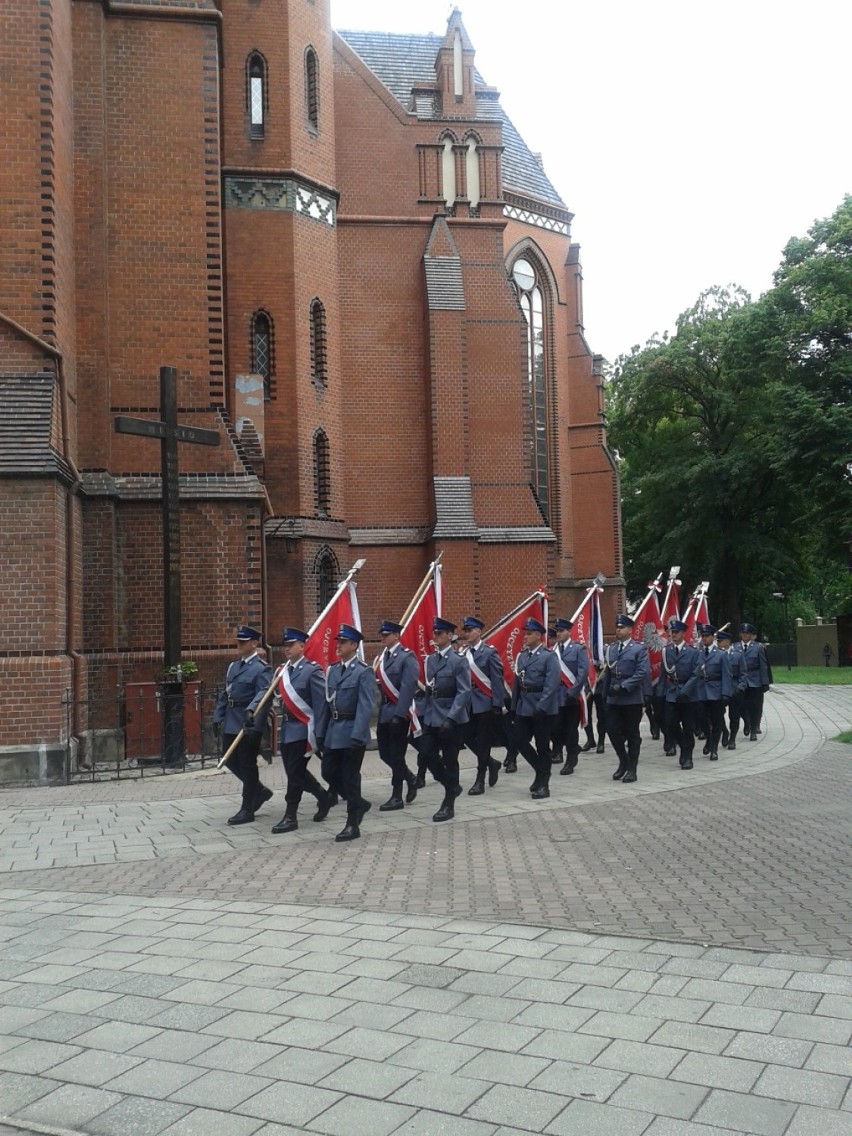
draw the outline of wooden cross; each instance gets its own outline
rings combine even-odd
[[[184,442],[217,447],[221,439],[217,431],[177,423],[177,370],[173,367],[160,367],[160,421],[118,416],[114,420],[115,432],[161,439],[163,558],[164,656],[164,673],[181,662],[180,518],[179,508],[178,443]],[[165,715],[164,759],[175,760],[177,744],[182,744],[183,727],[182,718],[183,703],[181,695],[179,702],[170,704],[167,697],[164,710]],[[178,730],[181,741],[176,740]]]

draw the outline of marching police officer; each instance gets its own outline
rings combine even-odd
[[[356,655],[363,637],[360,631],[348,624],[340,624],[336,639],[338,661],[327,669],[325,684],[326,702],[323,722],[318,731],[322,746],[322,774],[331,789],[347,802],[347,824],[335,838],[336,842],[346,842],[360,838],[360,823],[372,804],[361,796],[361,767],[366,747],[370,740],[370,722],[377,695],[376,681],[372,670]]]
[[[454,801],[460,793],[458,756],[463,740],[463,729],[469,718],[471,702],[471,681],[469,664],[452,648],[452,636],[456,629],[456,624],[437,616],[433,623],[434,650],[425,659],[426,692],[420,754],[433,777],[443,785],[445,795],[442,804],[432,818],[436,823],[452,819],[454,815]]]
[[[322,786],[308,768],[310,758],[319,746],[316,731],[325,717],[325,685],[322,667],[304,655],[308,633],[299,628],[285,627],[282,634],[287,663],[282,671],[278,686],[282,705],[280,740],[280,751],[287,779],[285,813],[271,831],[276,835],[298,829],[298,807],[305,791],[316,797],[319,807],[314,820],[323,821],[338,798]]]
[[[487,775],[489,788],[497,784],[501,764],[490,757],[496,729],[501,723],[505,690],[503,661],[498,651],[480,637],[485,624],[474,616],[465,616],[462,623],[462,635],[465,641],[463,656],[470,667],[471,687],[471,714],[465,730],[465,743],[477,758],[477,772],[474,784],[468,791],[470,796],[484,794]]]
[[[411,721],[409,713],[412,707],[419,677],[419,665],[413,652],[400,643],[402,625],[385,619],[378,628],[383,648],[376,660],[374,666],[380,694],[380,703],[377,727],[378,754],[391,771],[391,797],[380,806],[380,811],[393,811],[403,809],[405,802],[412,803],[417,795],[416,776],[408,769],[405,758]],[[404,803],[402,795],[403,785],[408,786]]]
[[[760,730],[763,708],[764,694],[770,689],[771,673],[764,646],[756,640],[756,629],[751,623],[742,623],[739,628],[743,663],[746,674],[746,688],[744,694],[744,732],[751,741],[755,741]]]
[[[741,651],[732,647],[732,637],[730,632],[720,629],[716,636],[719,648],[727,655],[731,672],[732,694],[728,711],[728,730],[723,729],[721,745],[730,750],[735,750],[737,737],[743,713],[744,690],[746,685],[745,670]]]
[[[560,665],[560,683],[558,725],[553,740],[555,753],[552,761],[559,765],[563,747],[565,752],[565,760],[560,771],[561,775],[571,775],[576,767],[580,750],[579,743],[579,730],[581,711],[580,704],[589,674],[589,660],[586,645],[569,637],[573,623],[570,619],[559,617],[555,619],[556,641],[555,652]]]
[[[712,761],[718,761],[718,751],[724,728],[724,707],[729,705],[733,690],[729,657],[725,651],[718,649],[716,638],[716,628],[706,623],[701,630],[701,645],[699,649],[699,676],[698,697],[704,711],[705,743],[703,752]]]
[[[257,761],[264,730],[267,710],[266,706],[255,715],[255,710],[272,681],[272,668],[256,654],[262,633],[249,626],[240,626],[236,633],[238,657],[228,666],[225,685],[218,696],[213,716],[213,728],[218,737],[221,731],[224,750],[229,748],[242,729],[243,735],[239,744],[227,762],[229,768],[242,783],[242,798],[240,810],[226,821],[230,825],[240,825],[253,822],[260,807],[273,796],[272,791],[260,783]]]
[[[517,657],[512,699],[512,708],[514,712],[514,737],[517,748],[534,770],[535,776],[530,789],[532,799],[540,800],[550,797],[549,784],[551,769],[550,742],[558,718],[560,677],[560,666],[555,654],[543,644],[547,628],[539,621],[531,617],[524,622],[524,647]]]
[[[680,748],[679,766],[684,770],[693,768],[693,753],[695,738],[695,707],[698,700],[700,656],[697,649],[685,642],[686,623],[677,619],[671,619],[669,625],[671,641],[664,649],[662,655],[662,672],[666,701],[666,738],[671,748],[668,752],[672,755],[675,746]]]
[[[604,652],[605,682],[603,693],[605,701],[606,729],[618,759],[618,767],[612,776],[612,780],[621,780],[624,784],[635,783],[638,779],[637,769],[641,743],[640,729],[650,671],[648,652],[644,645],[632,639],[633,620],[628,615],[620,614],[616,618],[615,641],[609,644]]]

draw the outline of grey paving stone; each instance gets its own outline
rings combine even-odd
[[[476,1079],[457,1073],[450,1077],[435,1073],[419,1072],[390,1096],[389,1101],[419,1108],[439,1109],[453,1115],[460,1114],[484,1094],[490,1086],[483,1079]]]
[[[129,1071],[118,1076],[107,1084],[110,1089],[117,1092],[160,1099],[166,1099],[174,1092],[200,1077],[204,1074],[204,1070],[197,1066],[153,1059],[146,1059]]]
[[[72,1130],[86,1125],[94,1118],[122,1101],[119,1094],[102,1089],[78,1085],[64,1085],[18,1110],[15,1115],[16,1120],[33,1121],[39,1124],[50,1125]]]
[[[792,974],[787,984],[787,989],[840,994],[849,996],[849,992],[852,987],[852,977],[848,974],[836,974],[827,972],[817,974],[807,973],[796,973]]]
[[[731,1130],[706,1125],[695,1122],[663,1117],[657,1117],[642,1136],[734,1136]]]
[[[709,1055],[711,1054],[687,1054],[683,1060],[671,1074],[671,1079],[740,1092],[749,1092],[766,1066],[761,1062],[726,1056]]]
[[[304,1048],[291,1047],[255,1068],[254,1075],[307,1084],[316,1084],[339,1068],[347,1063],[347,1057],[334,1053],[320,1052]]]
[[[494,1125],[462,1117],[424,1110],[420,1110],[395,1131],[393,1136],[494,1136],[495,1130]]]
[[[225,997],[236,992],[239,987],[229,983],[196,979],[188,981],[166,992],[164,996],[167,1000],[182,1003],[210,1006],[214,1006]]]
[[[355,1027],[341,1036],[326,1043],[325,1048],[329,1052],[356,1057],[367,1055],[373,1060],[383,1060],[409,1044],[408,1038],[392,1032]]]
[[[643,993],[618,987],[609,988],[586,985],[571,995],[569,1005],[617,1013],[628,1013],[643,999]]]
[[[525,1086],[546,1069],[550,1063],[548,1059],[511,1053],[499,1052],[492,1050],[484,1050],[467,1063],[459,1072],[463,1078],[475,1078],[493,1083],[510,1084]]]
[[[352,1003],[340,997],[335,997],[307,994],[299,994],[286,1002],[286,1016],[308,1018],[314,1020],[328,1020],[347,1008]],[[279,1021],[271,1029],[283,1024],[283,1016],[279,1016]]]
[[[751,1095],[740,1094],[714,1088],[692,1118],[697,1122],[713,1125],[739,1133],[755,1134],[759,1136],[783,1136],[794,1114],[796,1106],[788,1102],[765,1099]]]
[[[826,1109],[802,1105],[797,1111],[787,1131],[785,1136],[849,1136],[850,1126],[849,1114]]]
[[[228,1013],[227,1009],[184,1003],[177,1004],[171,1009],[159,1014],[148,1020],[147,1025],[188,1031],[199,1030],[223,1017]]]
[[[472,1118],[535,1132],[542,1131],[567,1104],[565,1097],[524,1088],[495,1085],[469,1107],[466,1114]]]
[[[30,1103],[46,1095],[59,1087],[59,1082],[45,1077],[4,1071],[0,1075],[0,1098],[4,1112],[13,1115]]]
[[[819,1015],[852,1021],[852,996],[845,996],[837,994],[824,994],[815,1011]]]
[[[801,1067],[806,1064],[806,1059],[814,1047],[812,1042],[789,1038],[746,1032],[739,1032],[724,1051],[725,1055],[759,1061],[769,1064]]]
[[[77,1044],[86,1048],[106,1050],[119,1053],[125,1053],[144,1042],[156,1036],[160,1031],[156,1026],[119,1022],[107,1022],[77,1037]]]
[[[320,1081],[321,1087],[345,1093],[382,1100],[388,1097],[418,1074],[404,1066],[357,1058],[348,1061]]]
[[[183,1105],[137,1097],[127,1097],[87,1123],[87,1131],[97,1136],[156,1136],[187,1114],[189,1108]]]
[[[456,1039],[464,1032],[476,1024],[475,1019],[452,1013],[441,1014],[428,1011],[409,1012],[408,1017],[391,1026],[392,1032],[423,1038],[448,1041]]]
[[[33,1007],[15,1006],[4,1005],[0,1007],[0,1030],[6,1033],[18,1033],[24,1027],[50,1017],[48,1010]]]
[[[194,1064],[207,1068],[231,1071],[237,1073],[246,1073],[256,1070],[258,1066],[282,1054],[286,1050],[283,1046],[232,1038],[228,1038],[217,1042],[213,1038],[214,1044],[203,1048],[190,1058]]]
[[[624,1040],[613,1040],[595,1061],[595,1065],[627,1073],[642,1073],[651,1076],[668,1077],[685,1055],[684,1050],[655,1043],[651,1044]]]
[[[466,1000],[466,995],[459,991],[421,987],[410,987],[407,991],[394,1000],[394,1006],[399,1007],[406,1007],[413,1010],[424,1010],[439,1013],[448,1013]]]
[[[221,1070],[214,1070],[206,1073],[170,1094],[169,1100],[197,1107],[205,1107],[223,1111],[238,1110],[243,1101],[268,1087],[272,1082],[269,1077]]]
[[[265,1037],[273,1031],[286,1023],[288,1018],[283,1015],[256,1013],[251,1011],[234,1011],[204,1027],[203,1032],[219,1036],[241,1038],[247,1040],[257,1040]]]
[[[805,1068],[852,1077],[852,1048],[847,1046],[831,1045],[820,1043],[814,1045],[812,1050],[805,1063]]]
[[[760,987],[753,990],[744,1004],[750,1006],[809,1014],[814,1011],[820,998],[819,994],[812,992],[784,989],[775,989],[764,987]]]
[[[494,974],[487,974],[479,972],[468,972],[463,974],[452,983],[450,989],[470,994],[500,997],[515,987],[520,979],[517,975]]]
[[[311,1122],[311,1131],[324,1133],[328,1136],[388,1136],[414,1115],[414,1109],[404,1105],[353,1097],[334,1105]]]
[[[847,1045],[852,1037],[852,1023],[845,1020],[791,1013],[782,1013],[771,1032],[776,1035],[832,1044]]]
[[[57,990],[64,989],[47,986],[42,986],[23,984],[13,984],[12,988],[4,991],[3,999],[6,1006],[13,1006],[33,1008],[50,1008],[57,999]],[[108,1001],[111,995],[98,995]]]
[[[667,1019],[694,1022],[701,1020],[711,1007],[711,1000],[690,998],[686,996],[669,997],[658,995],[648,994],[635,1005],[635,1013],[660,1019]]]
[[[472,995],[449,1012],[462,1015],[479,1020],[486,1020],[507,1022],[515,1018],[529,1003],[521,1001],[516,1001],[512,998],[483,995]]]
[[[727,982],[739,982],[754,986],[767,986],[777,988],[784,987],[793,975],[793,971],[782,968],[770,968],[764,965],[758,966],[751,966],[740,964],[733,964],[724,970],[723,979]]]
[[[529,1088],[557,1093],[565,1097],[580,1097],[602,1103],[606,1102],[617,1088],[626,1081],[627,1074],[621,1071],[560,1061],[554,1061],[529,1084]]]
[[[848,1087],[848,1078],[811,1070],[785,1067],[769,1066],[763,1073],[752,1090],[756,1095],[814,1105],[825,1108],[839,1108]]]
[[[745,1031],[767,1033],[774,1031],[782,1017],[782,1012],[774,1010],[717,1003],[711,1006],[701,1019],[701,1024]]]
[[[217,1038],[185,1031],[165,1029],[159,1032],[153,1037],[139,1044],[129,1051],[130,1055],[135,1057],[154,1058],[166,1061],[193,1061],[199,1054],[216,1046]]]
[[[339,1019],[331,1022],[294,1018],[274,1030],[264,1038],[264,1044],[291,1045],[306,1048],[319,1048],[348,1031],[350,1027],[347,1023]]]
[[[579,1032],[626,1040],[645,1041],[661,1026],[662,1021],[658,1018],[616,1013],[600,1012],[595,1014],[579,1027]]]
[[[666,1045],[685,1050],[719,1054],[738,1036],[734,1031],[711,1026],[673,1021],[663,1023],[648,1039],[654,1044]],[[737,1056],[746,1056],[744,1053]]]
[[[101,1050],[87,1049],[76,1056],[54,1067],[50,1072],[53,1077],[62,1082],[68,1082],[98,1087],[102,1086],[119,1075],[128,1071],[140,1063],[142,1058]]]
[[[643,1136],[652,1117],[648,1114],[577,1099],[570,1102],[567,1108],[554,1119],[546,1128],[546,1132],[555,1136]]]
[[[689,956],[667,959],[660,970],[664,973],[692,978],[719,979],[727,971],[731,969],[730,964],[706,958]]]
[[[160,1136],[209,1136],[213,1133],[217,1136],[253,1136],[261,1126],[261,1121],[247,1116],[224,1113],[206,1109],[192,1109],[162,1132]]]
[[[544,1029],[520,1052],[526,1055],[537,1056],[569,1062],[590,1063],[612,1043],[610,1038],[579,1034],[565,1031]]]
[[[641,1075],[630,1075],[627,1079],[612,1095],[609,1103],[621,1107],[630,1108],[653,1115],[661,1115],[690,1120],[707,1095],[706,1087],[679,1083]]]
[[[281,1007],[292,998],[293,994],[288,990],[277,990],[268,986],[257,986],[251,985],[241,989],[234,994],[230,995],[217,1004],[217,1008],[224,1010],[242,1010],[265,1013],[283,1013]]]
[[[518,1052],[534,1038],[538,1031],[533,1027],[518,1024],[496,1023],[485,1021],[476,1022],[468,1029],[458,1035],[455,1040],[462,1044],[467,1044],[507,1052]]]
[[[77,1055],[80,1051],[80,1046],[39,1040],[27,1040],[12,1049],[0,1054],[0,1069],[11,1072],[37,1074],[45,1072],[57,1065]]]
[[[410,1042],[387,1059],[390,1063],[427,1072],[447,1074],[454,1073],[468,1062],[481,1051],[476,1047],[425,1038],[419,1038]]]
[[[569,1005],[551,1006],[541,1003],[533,1003],[520,1012],[513,1020],[517,1024],[559,1030],[574,1031],[595,1016],[595,1011],[591,1009]]]

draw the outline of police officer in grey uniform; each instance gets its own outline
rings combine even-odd
[[[405,758],[411,721],[409,714],[413,704],[419,677],[418,659],[412,651],[400,643],[401,624],[385,619],[378,628],[383,647],[374,664],[380,697],[377,729],[378,755],[391,771],[391,797],[380,806],[380,811],[396,811],[404,808],[405,803],[412,803],[417,795],[416,777],[407,766]],[[404,802],[402,794],[404,785],[408,786]]]
[[[606,729],[620,763],[611,778],[628,784],[638,781],[637,767],[641,746],[640,729],[650,671],[648,652],[644,645],[632,639],[633,620],[628,615],[620,614],[616,617],[616,640],[604,650],[604,689]]]
[[[360,631],[348,624],[340,624],[336,638],[338,661],[329,668],[326,674],[326,704],[323,721],[317,730],[322,748],[322,774],[331,789],[346,801],[347,809],[347,824],[335,838],[336,842],[347,842],[360,838],[360,823],[372,804],[361,796],[361,767],[366,747],[370,740],[370,722],[377,696],[376,681],[372,670],[356,655],[363,637]]]
[[[703,752],[712,761],[717,761],[719,748],[724,726],[724,709],[729,703],[733,693],[729,658],[726,652],[719,649],[716,639],[716,627],[706,623],[701,630],[701,645],[698,649],[700,658],[698,696],[704,710],[705,744]]]
[[[549,785],[551,770],[550,742],[558,717],[560,677],[559,663],[553,651],[543,644],[548,629],[539,621],[531,617],[524,622],[524,647],[517,657],[511,707],[514,714],[514,741],[519,751],[534,770],[535,776],[530,788],[532,800],[540,800],[550,797]]]
[[[671,745],[680,748],[679,764],[682,770],[693,769],[693,754],[695,738],[695,711],[699,698],[699,682],[700,654],[694,647],[685,642],[686,622],[673,618],[669,624],[671,642],[663,649],[661,673],[664,681],[666,704],[666,737]]]
[[[460,793],[458,756],[463,740],[463,729],[469,718],[471,702],[471,682],[469,664],[452,648],[452,637],[457,625],[438,616],[433,623],[433,637],[435,648],[425,660],[426,697],[423,716],[423,734],[421,740],[421,755],[433,777],[443,785],[445,795],[440,807],[432,818],[436,823],[452,819],[454,815],[454,801]]]
[[[743,663],[746,675],[746,688],[744,692],[744,733],[751,741],[755,741],[761,730],[764,694],[769,691],[772,677],[765,649],[761,643],[756,640],[756,628],[751,623],[742,623],[739,628]]]
[[[309,770],[309,763],[313,752],[312,743],[317,747],[316,728],[325,718],[325,682],[322,667],[305,656],[304,650],[309,634],[300,628],[285,627],[282,634],[287,663],[279,680],[282,708],[279,747],[287,779],[285,796],[286,810],[280,821],[270,830],[275,834],[287,833],[298,829],[298,807],[305,791],[316,797],[319,807],[314,820],[324,820],[333,804],[337,801],[336,795],[325,789]],[[306,713],[309,718],[314,737],[309,741],[309,724],[305,719]]]
[[[589,672],[589,659],[586,645],[569,637],[573,623],[569,618],[557,617],[554,623],[556,634],[555,652],[561,661],[558,727],[553,738],[554,750],[553,762],[560,765],[562,752],[564,747],[565,758],[560,771],[560,775],[572,775],[577,765],[579,752],[580,701],[583,697]]]
[[[501,727],[505,689],[503,660],[497,650],[482,639],[483,622],[474,616],[465,616],[462,623],[462,635],[466,643],[463,655],[471,669],[471,715],[465,731],[465,743],[477,758],[477,772],[474,784],[469,791],[469,795],[482,795],[485,790],[486,777],[490,788],[498,782],[500,763],[490,757],[496,730]]]
[[[248,626],[240,626],[235,633],[239,657],[228,666],[225,685],[218,696],[213,716],[213,729],[217,736],[221,733],[224,750],[228,749],[242,729],[243,735],[238,746],[227,762],[228,767],[242,783],[242,801],[239,811],[227,820],[229,825],[240,825],[253,822],[260,807],[273,796],[272,791],[260,783],[257,760],[265,726],[267,707],[254,713],[272,681],[272,668],[256,654],[262,633]]]

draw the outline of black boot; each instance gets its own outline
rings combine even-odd
[[[587,738],[587,740],[581,748],[581,752],[588,752],[595,749],[595,742],[593,738]]]
[[[622,784],[626,784],[635,783],[638,779],[635,769],[631,766],[625,773],[622,779]]]
[[[468,791],[468,795],[478,796],[484,794],[485,790],[485,772],[478,772],[473,785]]]
[[[620,758],[619,764],[616,770],[612,775],[612,780],[621,780],[626,774],[628,772],[627,767]]]
[[[268,801],[273,797],[273,791],[267,787],[263,786],[260,786],[253,803],[253,811],[256,812]]]
[[[418,769],[418,772],[414,781],[414,788],[418,790],[426,787],[425,773]]]
[[[405,798],[405,802],[409,804],[414,802],[417,796],[418,788],[418,780],[414,775],[407,772],[406,779],[407,790]]]
[[[721,737],[721,744],[722,748],[727,748],[730,738],[729,732],[727,729],[723,729]]]
[[[350,809],[347,815],[347,821],[343,830],[335,836],[335,842],[347,842],[360,838],[359,819],[360,809]]]
[[[605,751],[605,744],[602,740],[597,743],[596,749],[596,754],[603,754]]]
[[[517,765],[516,758],[507,756],[503,766],[505,773],[517,773]]]
[[[255,819],[254,813],[250,811],[243,805],[238,812],[227,820],[228,825],[235,826],[253,822]]]
[[[316,822],[324,821],[327,817],[331,809],[338,801],[337,794],[327,791],[318,800],[318,809],[312,820]]]
[[[433,816],[433,822],[439,822],[446,821],[454,818],[454,804],[455,794],[448,791],[445,795],[444,799],[439,809]]]
[[[534,800],[542,800],[550,797],[550,793],[548,783],[542,779],[539,782],[536,788],[531,791],[531,798]]]
[[[295,806],[288,805],[284,815],[271,829],[273,834],[282,834],[297,830],[298,828],[297,811]]]
[[[561,748],[553,751],[551,758],[551,764],[562,764],[564,760],[563,752]]]
[[[404,803],[401,796],[398,794],[398,790],[394,787],[390,798],[385,802],[379,806],[379,811],[387,812],[400,810],[404,808]]]
[[[493,759],[489,758],[488,763],[488,785],[491,789],[497,784],[501,767],[499,762]]]

